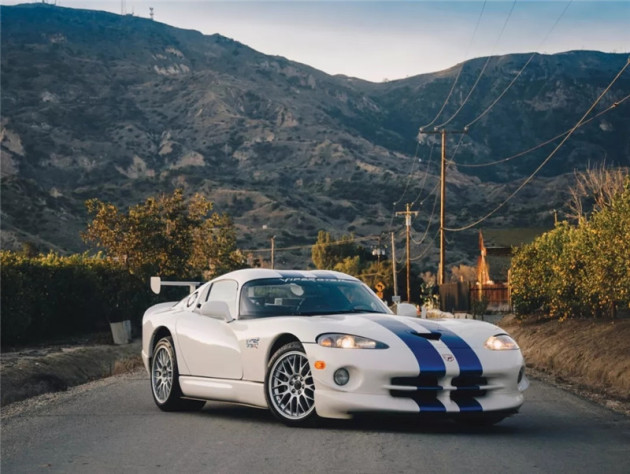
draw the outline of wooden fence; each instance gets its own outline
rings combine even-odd
[[[445,283],[439,287],[440,299],[440,308],[442,311],[455,312],[471,312],[473,302],[485,300],[488,304],[488,310],[497,311],[510,311],[511,307],[510,289],[508,285],[504,283],[480,285],[474,283],[464,282]]]

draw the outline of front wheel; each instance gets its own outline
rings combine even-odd
[[[158,341],[154,349],[151,361],[151,385],[153,397],[156,404],[160,409],[165,411],[188,410],[199,410],[204,406],[205,402],[200,400],[193,400],[182,398],[182,394],[178,379],[179,375],[173,342],[171,337],[164,337]]]
[[[276,352],[269,363],[265,383],[265,392],[268,405],[273,414],[284,423],[289,426],[302,426],[314,420],[316,416],[314,395],[315,391],[313,379],[307,357],[301,344],[294,342],[285,345]]]

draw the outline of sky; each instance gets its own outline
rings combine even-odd
[[[55,0],[58,6],[132,14],[148,18],[153,6],[154,20],[182,28],[198,30],[205,34],[217,33],[229,37],[266,54],[283,56],[332,74],[342,74],[375,82],[404,78],[418,74],[443,70],[469,59],[491,55],[532,52],[551,53],[580,49],[625,53],[630,51],[630,0],[603,1],[587,0],[480,0],[411,0],[403,1],[381,0],[326,0],[234,0],[226,1],[204,0]],[[28,2],[0,0],[0,4],[9,5]]]

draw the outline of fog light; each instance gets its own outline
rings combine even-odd
[[[334,372],[334,381],[337,385],[342,386],[347,384],[349,380],[349,375],[348,371],[344,368],[340,368]]]

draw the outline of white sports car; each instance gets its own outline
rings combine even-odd
[[[204,284],[178,303],[163,303],[150,308],[144,313],[142,358],[149,375],[154,401],[161,410],[200,409],[207,400],[221,400],[270,409],[275,416],[288,425],[304,424],[317,416],[329,418],[347,418],[364,413],[444,414],[469,423],[491,424],[517,412],[523,401],[523,392],[528,386],[522,354],[515,341],[497,326],[474,320],[432,320],[396,315],[361,281],[345,274],[329,271],[298,271],[247,269],[229,273]]]

